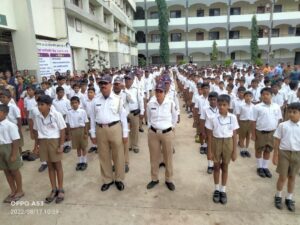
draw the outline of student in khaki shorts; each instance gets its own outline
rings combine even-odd
[[[218,105],[219,113],[211,119],[206,120],[205,126],[208,130],[208,153],[212,154],[214,162],[214,176],[215,190],[213,194],[213,201],[216,203],[226,204],[227,202],[226,186],[228,177],[228,168],[230,160],[235,161],[237,157],[236,147],[237,145],[237,133],[236,131],[239,127],[237,119],[234,114],[229,113],[230,103],[230,96],[223,94],[218,97]],[[221,174],[221,182],[222,186],[219,186],[220,179]],[[222,174],[219,173],[222,169]]]
[[[22,189],[22,178],[21,174],[19,170],[22,166],[22,161],[18,149],[20,136],[18,131],[18,127],[13,123],[8,120],[7,117],[10,108],[6,105],[0,105],[0,170],[3,170],[11,190],[11,193],[4,199],[3,203],[10,203],[13,201],[17,201],[23,197],[24,193]]]
[[[87,114],[85,110],[81,108],[79,108],[80,101],[79,97],[75,96],[74,96],[70,99],[72,110],[69,110],[66,115],[67,133],[71,135],[72,148],[77,150],[78,161],[79,161],[76,166],[76,171],[82,170],[81,171],[87,170],[86,169],[88,165],[87,162],[87,150],[86,150],[88,143],[88,119]]]
[[[280,123],[274,134],[275,141],[274,146],[273,162],[277,167],[277,172],[279,176],[277,183],[277,192],[274,199],[275,207],[282,210],[282,191],[286,181],[288,178],[287,191],[287,195],[285,199],[285,203],[289,211],[295,211],[295,203],[293,200],[293,195],[296,177],[299,171],[300,167],[300,103],[291,103],[288,107],[288,112],[289,120],[285,122]]]
[[[34,124],[33,128],[34,132],[35,140],[37,148],[35,150],[39,149],[40,157],[41,161],[45,161],[47,162],[50,181],[52,189],[51,193],[45,198],[45,203],[51,203],[56,197],[56,203],[61,203],[64,199],[63,179],[62,156],[63,152],[65,137],[65,131],[66,125],[62,115],[55,110],[51,110],[52,101],[51,97],[47,95],[43,95],[38,98],[38,108],[40,112],[34,119]]]
[[[277,127],[279,122],[282,118],[281,110],[279,105],[271,102],[272,96],[272,92],[271,88],[266,87],[261,90],[261,96],[262,102],[254,106],[253,110],[252,125],[252,140],[255,141],[255,154],[257,161],[257,175],[263,178],[267,177],[271,179],[272,175],[268,168],[268,164],[271,153],[273,149],[274,140],[273,135]]]

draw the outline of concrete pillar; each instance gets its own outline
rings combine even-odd
[[[89,0],[82,0],[82,6],[83,10],[87,12],[88,14],[89,12]]]
[[[64,0],[51,0],[53,1],[53,5],[55,24],[56,36],[58,39],[67,38],[68,38],[67,27],[66,13],[65,10]]]

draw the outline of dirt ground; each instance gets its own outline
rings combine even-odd
[[[136,154],[130,151],[130,170],[125,179],[125,191],[119,192],[114,185],[107,192],[100,192],[101,182],[98,156],[94,152],[88,155],[88,170],[76,172],[75,167],[77,160],[76,151],[65,154],[63,162],[64,172],[65,201],[60,204],[40,205],[50,190],[50,185],[47,171],[41,173],[37,171],[40,164],[38,160],[31,162],[25,162],[21,170],[23,177],[25,196],[20,203],[28,205],[13,205],[1,203],[3,198],[10,192],[3,173],[0,173],[0,211],[1,225],[13,225],[20,224],[25,225],[98,224],[109,225],[113,224],[140,225],[175,225],[179,224],[190,225],[204,225],[208,224],[217,225],[236,225],[249,224],[258,225],[262,224],[295,225],[300,225],[300,176],[296,182],[295,200],[297,209],[295,213],[291,213],[285,208],[280,211],[273,206],[273,201],[277,176],[274,165],[269,166],[273,175],[273,179],[259,178],[256,174],[256,162],[253,156],[249,159],[238,157],[237,161],[230,164],[230,173],[227,187],[228,201],[226,206],[213,203],[212,196],[214,185],[212,176],[206,173],[207,164],[206,156],[199,154],[199,145],[194,142],[194,131],[191,127],[193,119],[188,119],[186,114],[182,111],[181,122],[176,129],[174,164],[174,182],[176,186],[176,192],[169,192],[164,183],[164,168],[160,169],[160,184],[152,190],[147,190],[146,186],[150,179],[150,167],[149,152],[147,142],[147,131],[140,134],[140,153]],[[32,145],[28,131],[24,131],[25,141],[24,150],[31,149]],[[250,149],[253,155],[253,148]]]

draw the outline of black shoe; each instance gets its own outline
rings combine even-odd
[[[227,196],[226,192],[220,192],[220,203],[224,205],[225,204],[227,203]]]
[[[269,169],[268,168],[264,168],[263,170],[265,174],[266,177],[271,178],[272,176],[272,175]]]
[[[143,134],[144,130],[143,128],[139,128],[139,132],[142,132]]]
[[[135,153],[138,153],[139,151],[139,149],[133,149],[134,154]]]
[[[260,177],[265,178],[266,176],[266,175],[263,168],[258,168],[257,171],[257,173]]]
[[[165,164],[166,163],[162,162],[159,164],[159,168],[164,167],[165,167]]]
[[[243,158],[246,157],[245,152],[246,151],[240,151],[241,158],[242,156]]]
[[[48,167],[47,164],[41,164],[40,168],[37,170],[40,172],[42,172]]]
[[[87,163],[82,163],[81,168],[80,170],[83,171],[87,169],[88,165]]]
[[[245,151],[244,153],[245,157],[251,158],[251,153],[249,151]]]
[[[88,152],[89,153],[91,153],[97,150],[97,147],[91,147]]]
[[[155,181],[151,181],[149,184],[148,182],[147,189],[151,189],[156,186],[159,182],[159,180]]]
[[[168,182],[166,181],[165,183],[167,187],[170,191],[174,191],[175,190],[175,186],[172,182]]]
[[[115,172],[115,166],[113,164],[112,169],[112,171]]]
[[[214,173],[213,172],[213,169],[215,168],[212,167],[208,167],[207,169],[207,173],[210,174]]]
[[[285,199],[285,203],[289,211],[294,212],[295,210],[295,202],[294,201],[289,199]]]
[[[105,191],[109,189],[112,184],[113,186],[114,182],[110,182],[112,183],[104,184],[102,185],[101,190],[102,191],[104,192]]]
[[[220,192],[217,190],[215,190],[213,194],[213,200],[215,203],[219,203],[220,201]]]
[[[128,173],[129,171],[129,165],[125,165],[125,173]]]
[[[205,147],[200,147],[200,154],[205,154]]]
[[[132,151],[132,148],[129,148],[129,151]]]
[[[83,163],[77,163],[76,167],[76,171],[77,171],[81,170],[82,166]]]
[[[65,153],[69,153],[70,152],[72,148],[69,146],[65,146],[63,152]]]
[[[279,197],[275,196],[274,199],[274,203],[276,208],[281,210],[282,208],[282,197]]]
[[[123,191],[124,190],[124,186],[123,182],[119,181],[115,181],[115,184],[117,188],[119,191]]]

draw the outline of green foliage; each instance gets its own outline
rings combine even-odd
[[[212,51],[210,55],[211,61],[214,63],[212,64],[216,64],[216,62],[218,59],[218,53],[217,44],[215,40],[214,40],[212,48]]]
[[[179,65],[183,65],[188,63],[184,60],[181,60],[179,63]]]
[[[140,57],[139,59],[138,57],[138,66],[141,67],[145,67],[146,65],[146,60],[144,58]]]
[[[225,60],[224,65],[226,67],[228,67],[232,65],[233,61],[229,58]]]
[[[169,34],[168,31],[169,15],[166,2],[165,0],[155,0],[158,8],[159,21],[160,41],[160,52],[159,50],[161,60],[163,64],[169,64],[169,57],[170,53],[169,48],[169,43],[168,38]]]
[[[251,38],[250,47],[251,55],[251,59],[252,63],[255,63],[258,58],[259,53],[258,42],[258,34],[259,30],[258,28],[256,16],[254,15],[252,18]]]
[[[262,59],[261,58],[257,58],[255,62],[256,65],[260,67],[261,66],[264,64]]]

